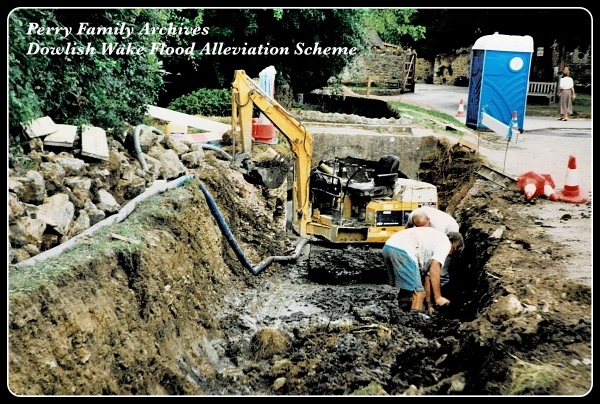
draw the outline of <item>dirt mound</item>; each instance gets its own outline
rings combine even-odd
[[[275,262],[256,276],[247,267],[268,257],[287,254],[298,241],[266,205],[273,202],[265,191],[249,184],[225,162],[208,153],[194,180],[147,201],[122,222],[89,238],[86,242],[47,263],[10,271],[12,276],[52,270],[54,275],[38,286],[9,295],[9,388],[16,395],[504,395],[508,394],[585,395],[591,387],[591,287],[566,279],[564,265],[570,251],[547,235],[541,226],[523,214],[530,206],[519,192],[507,190],[473,175],[478,160],[457,150],[442,149],[439,153],[446,165],[443,170],[431,161],[424,161],[422,174],[439,183],[446,210],[454,213],[465,239],[466,249],[452,264],[450,288],[443,292],[452,300],[449,309],[430,316],[407,313],[398,302],[398,291],[384,281],[377,247],[332,249],[310,244],[309,260]],[[142,243],[133,244],[111,237],[111,233],[135,235]],[[211,210],[199,183],[205,187],[218,206],[218,213]],[[221,221],[228,226],[234,238],[224,235]],[[587,215],[592,205],[576,207]],[[538,206],[554,203],[539,199]]]

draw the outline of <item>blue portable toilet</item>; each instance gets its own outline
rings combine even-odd
[[[471,128],[481,130],[487,127],[481,123],[482,111],[508,126],[513,116],[513,112],[517,112],[518,128],[522,133],[526,106],[531,61],[533,49],[533,40],[531,36],[517,36],[496,33],[478,38],[472,49],[471,67],[466,115],[466,125]]]

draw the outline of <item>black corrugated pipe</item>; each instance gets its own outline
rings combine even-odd
[[[202,183],[199,184],[200,188],[206,197],[209,207],[219,226],[236,255],[244,267],[251,271],[255,276],[273,262],[278,261],[284,261],[295,260],[300,254],[302,247],[310,240],[307,238],[302,238],[298,244],[294,252],[291,256],[272,256],[260,262],[258,265],[254,266],[248,260],[228,226],[225,222],[214,200]]]

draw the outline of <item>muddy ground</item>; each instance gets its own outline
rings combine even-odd
[[[583,228],[591,222],[591,203],[565,206],[542,198],[526,202],[521,192],[504,189],[474,174],[480,163],[478,157],[440,141],[440,155],[453,157],[442,179],[435,155],[422,163],[422,178],[439,186],[441,208],[456,216],[467,244],[463,253],[451,261],[451,282],[442,293],[451,300],[450,306],[428,318],[407,313],[396,289],[387,285],[379,246],[332,247],[319,242],[307,243],[296,260],[276,260],[255,276],[236,252],[236,244],[252,266],[272,256],[281,257],[292,255],[299,238],[285,229],[284,196],[250,185],[217,154],[209,152],[194,181],[149,199],[123,222],[97,234],[43,267],[10,270],[27,271],[68,268],[43,286],[9,296],[8,341],[8,386],[14,395],[416,395],[585,395],[591,388],[591,283],[567,276],[570,265],[590,269],[591,252],[575,251],[551,233],[567,227]],[[141,243],[130,245],[109,235],[134,231]],[[199,185],[203,185],[219,207],[215,215]],[[223,222],[235,238],[227,237]]]

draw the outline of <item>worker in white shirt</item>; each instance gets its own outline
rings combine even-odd
[[[460,252],[464,247],[464,242],[461,234],[457,232],[445,233],[433,228],[424,226],[410,228],[396,233],[389,238],[385,244],[382,251],[385,265],[388,273],[389,284],[411,294],[411,312],[425,313],[424,300],[427,304],[427,312],[433,314],[433,303],[440,307],[448,305],[450,301],[442,296],[440,280],[441,268],[447,257],[455,252]]]
[[[434,207],[427,206],[423,206],[414,210],[409,214],[405,228],[428,226],[446,233],[453,232],[459,232],[459,226],[456,220],[450,215]],[[441,287],[447,284],[449,280],[449,269],[450,257],[449,256],[443,264],[441,272]]]

